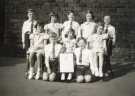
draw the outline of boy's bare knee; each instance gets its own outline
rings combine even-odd
[[[83,82],[84,78],[81,74],[80,76],[77,76],[76,82],[79,83]]]
[[[91,81],[92,79],[91,75],[85,75],[84,77],[86,83],[87,81],[87,83]]]
[[[56,74],[55,73],[51,73],[49,76],[49,81],[54,81],[56,76]]]
[[[43,80],[47,81],[48,79],[48,74],[49,73],[45,72],[43,74]]]

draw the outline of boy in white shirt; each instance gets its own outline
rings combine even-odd
[[[27,13],[28,19],[29,20],[24,21],[22,29],[22,41],[23,49],[26,49],[26,52],[30,46],[30,44],[29,35],[32,34],[35,28],[36,23],[37,25],[37,20],[35,20],[34,16],[35,18],[35,14],[33,9],[32,9],[28,9]]]
[[[58,17],[56,13],[52,12],[49,14],[50,19],[50,23],[45,25],[44,28],[45,32],[48,32],[46,33],[51,34],[53,32],[57,34],[58,41],[59,40],[61,40],[61,34],[62,28],[62,24],[58,23],[57,18],[58,20]]]
[[[91,41],[92,43],[92,49],[94,53],[93,63],[92,67],[93,65],[93,69],[91,69],[93,74],[93,75],[101,77],[103,77],[103,68],[104,60],[104,56],[106,52],[106,43],[105,43],[108,38],[108,34],[103,34],[103,26],[102,25],[98,25],[97,28],[97,33],[91,36],[88,41]]]
[[[65,38],[65,34],[68,34],[66,33],[70,27],[74,30],[76,36],[77,38],[79,26],[79,23],[74,20],[75,19],[74,12],[70,11],[68,15],[68,21],[65,21],[63,24],[62,36],[62,40],[66,39]]]
[[[79,47],[75,49],[74,54],[75,54],[76,62],[76,82],[80,83],[84,81],[86,82],[90,82],[92,77],[91,76],[90,64],[91,60],[91,51],[90,50],[86,48],[86,43],[87,43],[85,39],[83,38],[78,38],[78,45]]]
[[[46,45],[48,37],[47,34],[46,36],[44,32],[43,34],[43,24],[41,23],[37,23],[35,32],[33,32],[30,36],[30,47],[28,51],[29,55],[29,58],[30,66],[28,79],[33,79],[34,75],[34,68],[35,62],[35,58],[36,56],[37,64],[37,70],[35,78],[36,79],[38,80],[41,76],[43,61],[42,63],[43,59],[44,53],[44,46]]]
[[[104,18],[104,32],[108,34],[109,36],[109,37],[106,42],[107,46],[107,54],[105,56],[105,63],[106,61],[104,68],[104,73],[105,77],[112,76],[113,74],[111,66],[110,58],[111,58],[113,48],[114,48],[116,41],[116,30],[114,26],[112,25],[111,24],[111,16],[107,15],[105,15]]]
[[[88,11],[86,15],[86,22],[85,22],[82,24],[81,25],[79,29],[78,35],[77,38],[82,37],[86,39],[87,40],[89,36],[90,36],[95,33],[96,29],[95,31],[96,27],[96,24],[93,19],[94,19],[93,13],[89,11]]]
[[[44,71],[47,71],[43,73],[43,80],[45,80],[54,81],[56,78],[56,76],[58,72],[58,66],[59,68],[58,63],[60,62],[58,62],[60,51],[61,53],[62,45],[58,44],[57,41],[57,34],[53,32],[52,34],[51,32],[49,39],[50,43],[46,46],[45,47],[45,58],[46,70]]]

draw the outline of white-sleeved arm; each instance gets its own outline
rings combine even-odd
[[[113,27],[111,27],[110,33],[109,33],[111,38],[113,42],[113,45],[115,45],[116,41],[116,29]]]
[[[25,36],[24,38],[25,34],[25,23],[24,21],[22,28],[22,43],[26,42],[25,41]]]

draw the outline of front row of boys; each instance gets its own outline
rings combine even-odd
[[[65,34],[66,38],[63,42],[63,44],[58,43],[57,40],[58,40],[57,35],[57,34],[53,32],[49,33],[51,34],[43,33],[43,24],[41,23],[37,23],[36,28],[36,29],[30,36],[30,47],[28,51],[29,55],[30,66],[28,75],[28,79],[32,79],[34,78],[38,80],[39,79],[42,77],[44,81],[45,80],[54,81],[57,77],[58,76],[57,74],[59,71],[59,67],[60,61],[59,63],[60,54],[63,53],[70,53],[74,54],[74,56],[75,64],[74,64],[76,80],[77,82],[81,82],[86,81],[84,82],[89,82],[92,80],[92,76],[101,77],[103,77],[103,71],[104,57],[106,45],[106,39],[108,38],[108,34],[104,33],[103,32],[103,27],[101,24],[96,27],[96,33],[90,37],[89,37],[87,41],[83,38],[81,37],[76,40],[75,37],[75,33],[73,29],[71,28],[69,28],[66,35]],[[66,73],[61,73],[61,80],[72,80],[73,78],[73,73],[69,72],[67,78],[66,77]],[[43,60],[45,56],[45,61],[44,59],[45,65],[43,69]],[[37,65],[38,64],[35,71],[35,64],[37,61]],[[65,60],[65,62],[69,62],[67,61]],[[88,44],[91,43],[93,44]],[[88,46],[91,45],[93,46]],[[36,56],[36,60],[35,58]]]

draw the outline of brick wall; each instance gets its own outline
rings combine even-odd
[[[60,22],[64,22],[62,21],[66,20],[66,15],[67,11],[71,9],[75,11],[76,15],[76,20],[80,23],[84,21],[85,15],[86,10],[90,9],[91,10],[94,12],[96,18],[101,18],[106,14],[110,14],[112,17],[112,22],[114,26],[115,24],[117,31],[117,47],[128,48],[134,48],[135,46],[135,37],[134,39],[135,33],[135,26],[134,28],[135,22],[135,1],[133,0],[5,0],[5,24],[4,38],[4,42],[5,46],[10,49],[12,54],[22,52],[21,50],[17,50],[15,49],[20,49],[21,43],[21,29],[23,21],[26,19],[26,11],[28,8],[32,8],[36,10],[37,16],[38,14],[39,19],[43,20],[46,23],[48,23],[48,13],[53,10],[57,12],[60,18]]]

